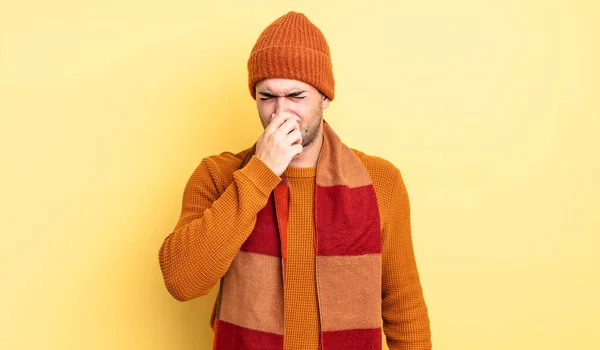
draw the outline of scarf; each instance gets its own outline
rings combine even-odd
[[[370,176],[360,160],[348,146],[344,145],[325,120],[323,126],[323,144],[317,161],[315,199],[315,238],[317,294],[321,327],[321,346],[322,350],[381,349],[381,236],[380,219],[376,195]],[[283,174],[282,181],[272,192],[266,205],[258,214],[253,230],[221,280],[220,287],[213,315],[214,350],[249,349],[284,349],[284,306],[285,270],[287,256],[287,232],[289,213],[289,186]],[[240,168],[246,164],[255,151],[255,145],[247,151]]]

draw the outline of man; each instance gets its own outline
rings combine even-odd
[[[291,12],[279,18],[263,31],[252,50],[248,63],[250,93],[255,99],[264,131],[253,147],[235,154],[227,152],[203,159],[188,181],[184,192],[181,216],[173,232],[165,240],[158,255],[167,290],[177,299],[183,301],[207,294],[219,281],[219,291],[211,319],[215,349],[382,349],[382,327],[390,349],[431,349],[429,320],[416,266],[411,237],[409,200],[400,173],[391,163],[346,147],[322,118],[324,110],[334,98],[334,81],[328,45],[321,31],[302,14]]]

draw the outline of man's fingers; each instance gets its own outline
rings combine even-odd
[[[291,117],[287,119],[273,132],[272,136],[277,140],[281,140],[285,138],[288,134],[294,130],[297,124],[297,122],[295,118]]]
[[[302,142],[302,133],[298,118],[294,114],[285,112],[278,114],[273,114],[271,119],[257,142],[256,156],[260,159],[272,170],[279,176],[289,164],[293,157],[301,153],[303,149]]]
[[[283,123],[286,119],[285,120],[286,115],[284,114],[280,114],[278,115],[274,114],[271,119],[269,123],[265,129],[265,133],[274,133]]]
[[[297,144],[302,142],[302,135],[300,131],[298,130],[294,130],[288,134],[285,139],[286,143],[293,145]]]
[[[301,144],[297,144],[292,146],[294,150],[295,154],[295,155],[300,154],[303,150],[303,146]]]
[[[297,119],[293,114],[287,113],[282,113],[278,114],[274,114],[269,124],[265,129],[265,132],[271,134],[277,132],[280,128],[284,127],[287,135],[292,129],[294,125],[297,124]]]

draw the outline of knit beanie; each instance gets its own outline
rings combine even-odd
[[[313,86],[330,99],[334,100],[334,80],[330,55],[329,47],[323,34],[304,14],[292,11],[274,21],[262,32],[254,46],[248,61],[249,87],[252,97],[256,100],[255,85],[262,80],[272,78],[291,79],[301,81]]]

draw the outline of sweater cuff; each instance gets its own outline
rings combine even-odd
[[[278,176],[262,161],[257,156],[253,155],[246,165],[242,169],[238,170],[257,187],[265,196],[269,196],[275,188],[282,180],[282,178]]]

